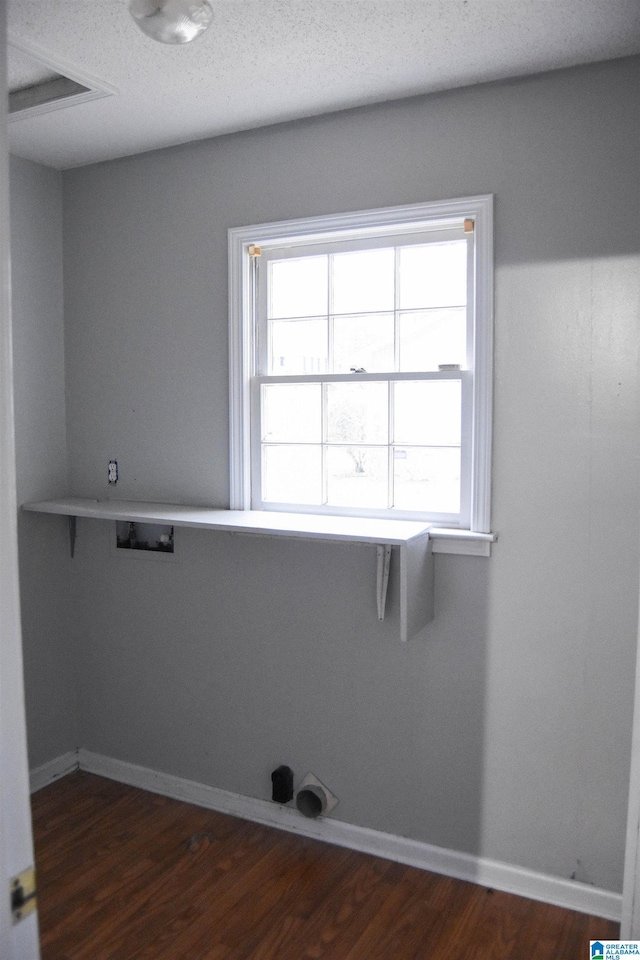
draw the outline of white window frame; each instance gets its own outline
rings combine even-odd
[[[288,243],[306,245],[330,240],[389,236],[473,220],[475,296],[472,323],[473,386],[471,425],[471,477],[468,521],[459,529],[484,534],[490,534],[493,365],[493,196],[472,197],[246,226],[229,229],[230,483],[230,509],[251,511],[251,384],[256,371],[255,310],[251,247],[282,247]]]

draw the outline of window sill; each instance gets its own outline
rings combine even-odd
[[[433,552],[450,554],[491,557],[491,544],[497,540],[497,534],[491,533],[481,533],[453,528],[440,528],[432,526],[429,531],[430,538],[433,542]]]

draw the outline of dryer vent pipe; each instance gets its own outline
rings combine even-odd
[[[337,798],[312,774],[308,774],[299,786],[296,796],[296,805],[299,811],[306,817],[315,819],[326,814],[332,810],[338,802]]]

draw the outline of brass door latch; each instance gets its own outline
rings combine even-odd
[[[11,906],[14,925],[36,910],[37,906],[37,896],[35,876],[35,868],[30,868],[10,880]]]

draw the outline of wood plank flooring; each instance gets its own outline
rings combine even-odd
[[[152,794],[78,771],[36,793],[32,799],[43,960],[437,960],[587,960],[589,939],[616,939],[619,927],[615,923],[498,892],[296,836]]]

